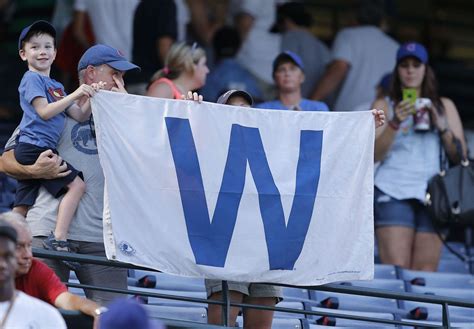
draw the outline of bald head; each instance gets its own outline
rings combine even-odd
[[[18,235],[16,251],[16,257],[18,265],[16,272],[16,276],[27,274],[31,268],[33,256],[32,253],[32,234],[30,229],[25,219],[21,214],[14,212],[5,212],[7,213],[0,214],[0,218],[10,225],[16,230]]]

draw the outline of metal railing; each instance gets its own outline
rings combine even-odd
[[[223,287],[222,300],[212,300],[201,298],[172,295],[149,291],[126,289],[120,289],[73,283],[65,283],[70,287],[95,290],[116,293],[182,301],[188,302],[221,305],[223,309],[223,325],[228,327],[229,323],[230,307],[234,306],[237,307],[302,314],[306,316],[322,316],[385,324],[405,326],[420,326],[421,323],[408,320],[393,320],[348,314],[309,310],[265,306],[243,303],[238,303],[230,301],[227,282],[223,280]],[[339,284],[329,284],[317,286],[298,286],[283,284],[269,283],[267,284],[278,286],[347,294],[362,296],[394,299],[442,305],[442,323],[443,328],[451,328],[451,323],[448,306],[452,306],[472,308],[474,313],[474,302],[457,298],[418,294],[417,293],[399,292],[371,288],[341,285]],[[49,251],[42,249],[33,248],[33,252],[35,257],[52,259],[57,260],[67,260],[85,263],[131,269],[138,269],[159,272],[153,269],[116,261],[111,261],[103,257],[78,254]],[[438,324],[422,323],[423,328],[439,328]]]

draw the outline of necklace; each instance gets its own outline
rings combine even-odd
[[[10,299],[10,303],[3,317],[3,318],[0,323],[0,329],[6,328],[5,327],[5,325],[12,309],[16,298],[16,290],[13,294],[12,298]]]

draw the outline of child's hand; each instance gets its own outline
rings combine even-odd
[[[92,86],[86,84],[82,84],[71,94],[75,100],[82,98],[84,96],[88,97],[89,98],[95,95],[96,92]]]
[[[105,89],[105,87],[107,83],[102,81],[97,82],[99,83],[92,83],[91,86],[94,90],[95,91],[97,92],[102,89]]]
[[[383,126],[385,122],[385,114],[383,110],[372,109],[372,111],[371,111],[374,117],[375,124],[375,128],[377,128]]]

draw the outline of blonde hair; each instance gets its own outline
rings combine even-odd
[[[159,79],[163,77],[167,78],[171,80],[178,78],[182,74],[186,72],[192,74],[194,73],[194,65],[198,63],[203,58],[206,56],[205,51],[195,43],[191,46],[184,43],[174,43],[165,58],[164,67],[156,72],[152,77],[151,82]]]

